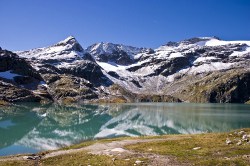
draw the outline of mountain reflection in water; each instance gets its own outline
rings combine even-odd
[[[198,104],[176,103],[138,103],[134,104],[121,104],[99,105],[66,106],[52,105],[45,106],[36,104],[21,104],[17,106],[5,107],[0,107],[0,155],[6,155],[20,153],[41,151],[42,150],[50,150],[73,144],[83,140],[121,136],[159,135],[164,134],[178,134],[210,132],[221,132],[239,128],[250,127],[250,106],[241,104]]]

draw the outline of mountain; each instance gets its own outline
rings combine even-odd
[[[119,65],[127,65],[135,63],[137,59],[138,59],[140,54],[149,52],[153,49],[139,48],[130,46],[126,46],[121,44],[105,43],[101,42],[103,43],[97,43],[90,46],[85,50],[92,55],[97,61],[104,62],[111,62],[115,63]]]
[[[23,51],[12,52],[0,49],[0,89],[4,92],[0,99],[8,102],[23,101],[56,102],[62,103],[83,102],[140,102],[155,101],[178,102],[182,101],[189,102],[208,102],[231,103],[243,103],[250,102],[250,41],[224,41],[216,37],[198,37],[185,40],[178,42],[169,42],[155,49],[147,48],[139,48],[120,44],[106,43],[100,43],[94,44],[84,49],[74,37],[70,36],[64,40],[52,46]],[[16,94],[22,94],[20,97]]]

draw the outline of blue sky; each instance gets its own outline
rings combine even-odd
[[[0,0],[0,47],[11,50],[23,50],[51,45],[71,35],[75,36],[84,48],[96,42],[108,42],[119,43],[141,47],[148,47],[155,48],[169,41],[177,41],[193,37],[202,36],[217,36],[225,40],[250,40],[250,0],[70,0],[66,1],[60,0]]]

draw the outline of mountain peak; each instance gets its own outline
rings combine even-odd
[[[52,47],[57,46],[55,47],[60,46],[64,46],[66,50],[67,49],[71,49],[79,52],[83,52],[84,50],[80,44],[76,39],[74,36],[70,36],[65,39],[59,42]]]
[[[61,41],[56,44],[56,45],[60,44],[58,45],[63,44],[71,44],[78,43],[78,42],[74,36],[70,36],[65,39]]]
[[[28,58],[32,58],[44,60],[51,60],[51,59],[60,61],[68,60],[72,60],[77,58],[81,58],[84,56],[85,52],[81,45],[78,42],[73,36],[70,36],[65,39],[51,46],[47,47],[34,49],[27,51],[22,51],[18,52],[18,55],[22,57]]]

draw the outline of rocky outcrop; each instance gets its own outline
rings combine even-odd
[[[222,72],[217,72],[211,73],[202,77],[192,76],[197,78],[196,80],[189,84],[185,83],[181,84],[182,89],[174,93],[174,96],[177,96],[186,101],[200,103],[246,103],[250,98],[250,71],[243,69],[239,69],[235,70],[231,70]],[[181,82],[180,80],[177,82]]]
[[[59,102],[68,104],[76,102],[81,102],[81,101],[93,99],[98,97],[98,95],[94,92],[93,85],[86,80],[82,78],[70,76],[61,75],[57,77],[56,81],[52,82],[50,82],[49,87],[49,93],[53,96],[54,100]]]
[[[0,96],[0,100],[6,101],[9,102],[39,102],[43,99],[41,97],[37,96],[33,93],[30,91],[26,89],[17,87],[11,84],[8,84],[0,81],[0,92],[1,90]]]
[[[105,76],[101,70],[101,68],[97,63],[85,60],[83,60],[70,67],[61,67],[60,69],[60,73],[63,74],[68,74],[73,75],[77,77],[83,78],[89,81],[97,86],[104,85],[108,85],[112,84],[111,80],[110,80]]]
[[[0,50],[0,72],[8,71],[10,70],[15,73],[26,76],[29,76],[38,79],[38,80],[42,78],[40,76],[25,59],[21,58],[19,58],[19,56],[9,51],[5,50]]]
[[[104,62],[115,63],[121,65],[128,65],[133,63],[136,62],[136,58],[134,56],[138,54],[151,51],[150,49],[142,48],[138,48],[130,46],[120,45],[122,44],[105,43],[101,42],[103,43],[97,43],[90,46],[85,50],[92,55],[97,61]]]

